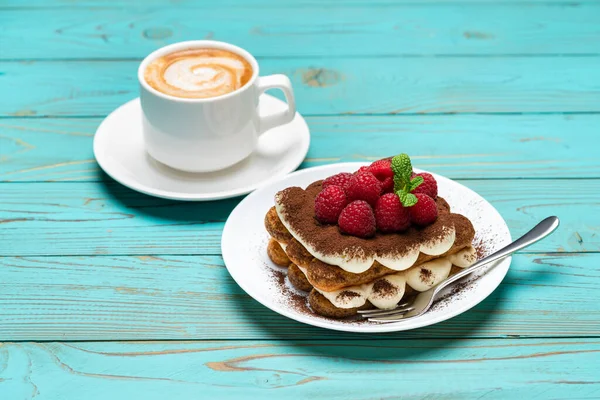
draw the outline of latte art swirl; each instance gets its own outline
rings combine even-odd
[[[147,83],[155,89],[161,92],[172,96],[186,98],[208,98],[223,95],[234,91],[242,87],[249,81],[253,74],[252,67],[246,59],[235,53],[219,49],[189,49],[168,54],[151,62],[145,70],[144,77]]]

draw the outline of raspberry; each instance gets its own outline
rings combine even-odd
[[[337,174],[329,177],[324,180],[321,187],[325,188],[331,185],[336,185],[344,189],[346,188],[349,182],[353,175],[352,173],[339,173]]]
[[[383,193],[389,193],[393,192],[394,186],[394,180],[393,182],[394,173],[391,168],[391,160],[387,159],[383,159],[374,162],[368,167],[368,171],[372,173],[382,184],[383,190],[382,188]]]
[[[384,178],[386,179],[382,181],[382,192],[385,193],[392,193],[394,190],[394,184],[393,177],[387,177],[389,178]]]
[[[360,174],[366,172],[370,171],[369,170],[369,166],[363,166],[359,168],[359,170],[354,173],[355,175]]]
[[[415,224],[420,226],[424,226],[428,225],[432,223],[437,219],[438,213],[436,202],[432,198],[425,194],[421,193],[416,193],[415,195],[417,198],[417,203],[411,207],[409,207],[410,218],[411,222]]]
[[[370,172],[362,172],[353,176],[346,189],[346,193],[349,201],[360,200],[364,200],[374,207],[382,191],[382,186],[378,179]]]
[[[383,182],[388,178],[393,178],[394,174],[391,167],[391,160],[387,159],[384,159],[373,162],[368,168],[368,171],[372,173],[379,180]]]
[[[344,233],[359,237],[366,238],[374,236],[376,231],[376,220],[372,208],[366,201],[360,200],[356,200],[347,205],[340,214],[338,221],[339,228]]]
[[[435,179],[431,174],[427,173],[420,173],[413,176],[419,176],[423,177],[424,181],[416,188],[411,192],[414,194],[421,193],[427,195],[433,199],[437,199],[438,192],[437,183]]]
[[[330,185],[322,190],[315,198],[315,214],[318,220],[322,223],[336,223],[340,214],[348,202],[344,191],[341,187],[334,185]]]
[[[376,205],[375,210],[377,229],[385,233],[400,232],[409,228],[410,224],[409,208],[404,208],[400,201],[400,198],[395,193],[388,193],[380,197]]]

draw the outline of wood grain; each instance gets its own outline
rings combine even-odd
[[[597,398],[600,392],[600,317],[598,284],[600,277],[600,168],[597,147],[600,110],[600,3],[596,0],[305,0],[293,1],[255,0],[30,0],[0,1],[0,204],[0,339],[19,343],[0,343],[0,398],[13,400],[230,398],[343,399],[410,398],[462,399],[549,398],[561,399]],[[119,105],[137,96],[136,70],[140,59],[156,48],[176,41],[202,38],[231,41],[258,55],[262,74],[285,73],[292,78],[298,103],[312,128],[312,147],[303,167],[341,161],[370,160],[388,154],[390,146],[409,148],[418,166],[458,178],[490,200],[506,218],[514,237],[544,216],[556,213],[563,222],[557,233],[515,258],[506,279],[490,297],[468,312],[444,323],[415,331],[375,336],[346,334],[313,328],[282,317],[253,301],[230,278],[219,255],[223,223],[239,199],[204,204],[171,202],[140,195],[113,182],[100,172],[90,151],[94,132],[100,120]]]
[[[500,4],[505,5],[519,5],[523,7],[534,5],[557,5],[575,7],[581,4],[597,4],[597,0],[580,0],[575,3],[568,0],[421,0],[417,2],[413,0],[379,0],[375,2],[368,0],[319,0],[301,0],[272,2],[274,0],[221,0],[217,3],[203,0],[145,0],[141,6],[159,6],[163,7],[172,5],[197,8],[236,7],[280,9],[284,10],[298,8],[314,6],[330,7],[361,6],[381,7],[398,6],[421,6],[425,4],[435,7],[442,5],[490,5],[495,6]],[[69,10],[74,9],[95,10],[99,8],[133,8],[140,7],[140,0],[31,0],[25,3],[18,0],[4,0],[0,6],[0,9],[35,9],[40,8],[44,9],[57,8]]]
[[[262,74],[283,73],[289,76],[293,83],[299,111],[307,115],[356,114],[494,113],[600,112],[600,61],[600,57],[553,57],[443,58],[328,58],[260,59]],[[104,116],[120,105],[138,95],[137,61],[77,61],[35,62],[3,62],[0,78],[0,91],[12,94],[0,97],[0,116]]]
[[[64,13],[62,9],[5,9],[0,16],[3,32],[0,38],[0,48],[4,48],[2,59],[141,58],[158,47],[175,42],[192,39],[213,39],[236,43],[259,57],[421,55],[575,54],[598,54],[600,37],[597,17],[600,13],[600,4],[588,3],[575,7],[571,4],[543,4],[524,6],[520,4],[476,5],[465,7],[461,4],[420,5],[416,2],[406,5],[389,3],[384,6],[374,7],[366,2],[359,4],[330,3],[325,10],[323,4],[271,8],[239,3],[234,6],[213,2],[198,6],[184,4],[154,4],[146,7],[140,3],[126,7],[113,5],[109,8],[103,5],[91,12],[87,9],[74,8]]]
[[[600,158],[595,146],[588,146],[597,138],[600,114],[582,115],[468,115],[460,114],[428,116],[362,116],[307,117],[307,121],[311,131],[311,149],[302,167],[349,161],[369,161],[389,155],[391,142],[398,150],[409,148],[414,162],[421,168],[430,169],[452,178],[502,178],[567,177],[589,178],[600,177]],[[0,180],[7,182],[62,181],[103,181],[92,151],[93,134],[102,119],[97,118],[17,119],[0,119]]]
[[[296,399],[319,398],[324,394],[331,399],[358,399],[401,398],[445,398],[476,399],[482,396],[494,399],[517,398],[594,399],[600,388],[598,377],[600,342],[588,339],[558,340],[429,340],[284,342],[280,341],[241,342],[83,343],[6,343],[0,349],[5,368],[0,374],[2,391],[12,399],[29,399],[35,397],[51,400],[76,396],[90,400],[110,398],[117,399],[143,398],[148,399],[218,398],[229,399],[252,398],[276,398]]]
[[[365,335],[349,334],[310,327],[285,318],[269,310],[246,295],[230,277],[219,256],[111,256],[97,257],[84,256],[80,257],[0,257],[0,341],[55,340],[106,340],[273,339],[358,338],[365,339]],[[441,337],[475,338],[534,337],[600,337],[599,310],[600,296],[596,283],[600,277],[600,253],[586,254],[529,254],[517,255],[504,282],[490,297],[473,309],[449,321],[416,331],[375,336],[379,338],[426,338]]]
[[[225,220],[239,200],[235,199],[205,203],[193,203],[164,200],[139,194],[105,178],[105,182],[65,183],[0,183],[0,235],[0,255],[111,255],[220,254],[220,237]],[[561,227],[556,233],[532,247],[532,251],[573,252],[600,251],[598,200],[600,180],[570,180],[470,180],[461,182],[489,200],[504,217],[514,238],[521,235],[546,216],[557,215],[561,218]],[[568,187],[563,191],[556,188]]]

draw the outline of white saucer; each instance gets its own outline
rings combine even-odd
[[[233,166],[221,171],[209,173],[188,173],[170,168],[156,161],[147,154],[144,146],[141,127],[141,110],[139,97],[119,107],[106,118],[97,129],[94,140],[94,155],[99,165],[107,174],[120,183],[134,190],[157,197],[180,200],[201,201],[224,199],[248,193],[270,180],[279,178],[295,170],[302,162],[308,151],[310,140],[309,128],[299,112],[291,123],[272,129],[260,137],[257,148],[248,158]],[[263,113],[276,112],[286,107],[285,102],[264,93],[260,98],[259,107],[267,109]]]
[[[342,172],[354,172],[366,163],[341,163],[305,169],[268,183],[242,200],[229,216],[222,234],[222,255],[229,273],[243,290],[263,305],[280,314],[303,323],[334,330],[369,333],[402,331],[435,324],[463,313],[482,301],[498,287],[509,269],[511,257],[493,263],[482,271],[463,278],[463,289],[457,293],[451,293],[452,288],[442,293],[448,297],[422,316],[395,323],[381,324],[362,321],[344,321],[325,318],[313,313],[290,298],[291,294],[305,293],[292,288],[286,277],[284,286],[276,275],[285,273],[285,269],[278,267],[268,258],[266,249],[269,238],[264,226],[264,216],[274,204],[274,196],[278,191],[291,186],[305,187],[315,181]],[[497,250],[511,242],[509,230],[503,218],[489,202],[465,186],[437,174],[433,174],[438,184],[439,194],[447,200],[454,212],[462,214],[472,221],[476,233],[474,242],[483,257]],[[415,172],[424,172],[415,168]]]

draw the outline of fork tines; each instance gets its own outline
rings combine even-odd
[[[414,309],[411,302],[406,302],[396,306],[395,308],[386,310],[378,309],[362,310],[358,310],[358,312],[363,318],[367,318],[376,317],[388,317],[381,319],[386,319],[392,317],[400,317],[404,314]]]

